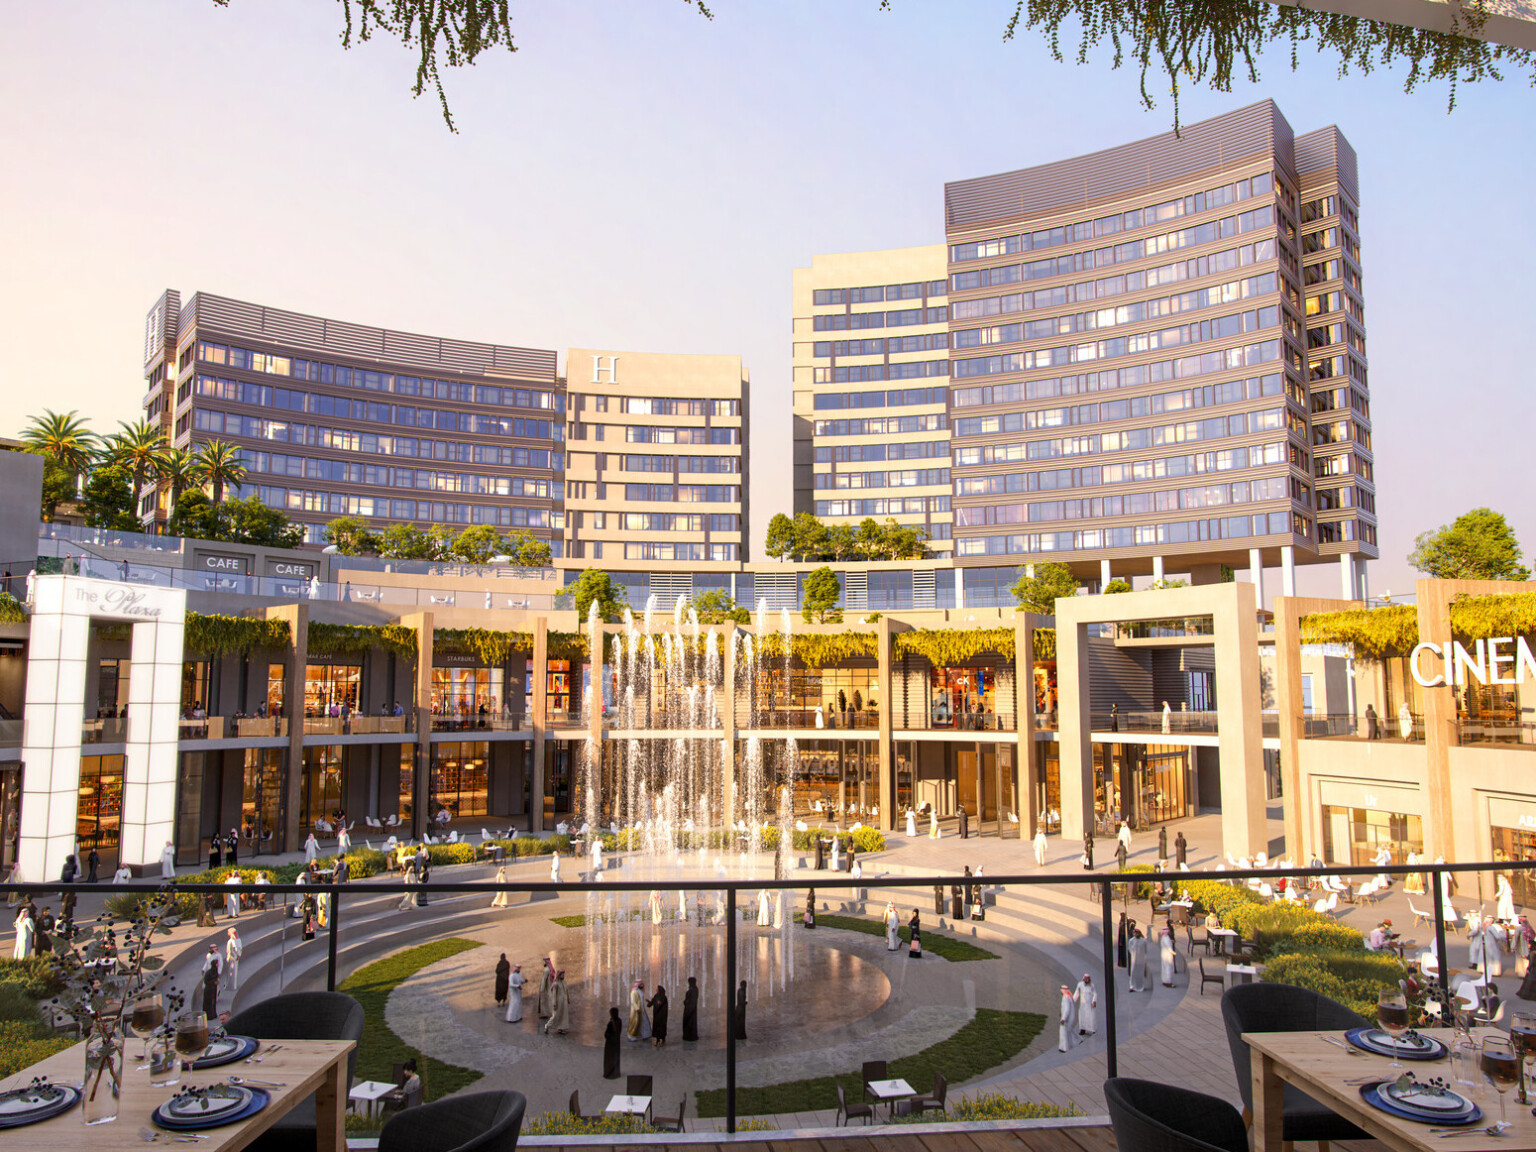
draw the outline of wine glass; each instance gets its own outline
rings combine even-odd
[[[1519,1093],[1518,1099],[1521,1104],[1529,1103],[1527,1090],[1525,1069],[1536,1060],[1536,1012],[1516,1012],[1513,1017],[1511,1029],[1511,1042],[1517,1054],[1521,1059],[1521,1069]]]
[[[134,1034],[142,1038],[144,1042],[144,1049],[139,1059],[147,1066],[150,1059],[150,1044],[154,1031],[164,1023],[166,1013],[163,994],[157,993],[150,993],[139,997],[133,1001],[130,1018],[130,1026]]]
[[[1510,1041],[1502,1037],[1489,1037],[1483,1041],[1479,1067],[1484,1080],[1498,1092],[1500,1105],[1500,1127],[1506,1126],[1506,1113],[1505,1094],[1518,1082],[1520,1061]]]
[[[1406,996],[1400,989],[1382,988],[1378,999],[1377,1018],[1381,1030],[1389,1035],[1393,1049],[1393,1057],[1390,1067],[1399,1069],[1404,1066],[1397,1060],[1397,1038],[1408,1030],[1410,1021]]]
[[[177,1021],[175,1043],[177,1054],[181,1059],[184,1072],[190,1072],[194,1063],[205,1055],[210,1045],[210,1036],[207,1015],[201,1012],[192,1012],[184,1015]]]

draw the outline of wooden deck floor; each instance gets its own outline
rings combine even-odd
[[[754,1141],[738,1140],[727,1143],[693,1143],[677,1146],[691,1152],[1115,1152],[1117,1146],[1110,1127],[1048,1128],[1008,1131],[960,1132],[925,1132],[909,1126],[884,1127],[876,1125],[868,1128],[853,1126],[845,1136],[815,1139],[774,1139],[771,1133],[762,1133],[764,1139]],[[561,1152],[651,1152],[669,1145],[653,1141],[638,1141],[632,1144],[563,1145]]]

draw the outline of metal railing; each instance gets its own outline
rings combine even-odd
[[[481,715],[471,715],[466,717],[434,714],[431,718],[431,731],[437,732],[509,731],[514,732],[526,730],[528,719],[520,715],[506,716],[493,714]]]
[[[1446,864],[1327,866],[1316,868],[1251,868],[1124,873],[988,874],[982,879],[953,874],[865,876],[856,880],[842,873],[830,876],[814,871],[794,881],[708,879],[584,880],[572,883],[468,881],[407,884],[371,879],[340,885],[332,883],[266,885],[261,891],[268,897],[328,894],[330,901],[326,970],[327,989],[335,990],[338,977],[337,957],[343,898],[399,897],[405,894],[549,894],[549,898],[590,893],[650,893],[660,885],[670,892],[722,892],[726,902],[726,989],[737,986],[738,893],[765,890],[783,892],[835,890],[936,889],[941,894],[979,883],[995,889],[1088,883],[1100,908],[1102,1012],[1105,1026],[1107,1077],[1118,1076],[1115,899],[1142,884],[1182,885],[1194,880],[1236,883],[1324,879],[1355,875],[1422,875],[1430,892],[1439,970],[1448,972],[1443,874],[1488,872],[1525,873],[1527,882],[1536,876],[1536,860]],[[123,884],[72,885],[27,883],[0,885],[9,892],[44,895],[72,890],[110,896],[124,893],[160,891],[158,883],[134,882]],[[736,1070],[737,1048],[734,1008],[728,1004],[725,1057],[726,1132],[736,1132],[737,1104]],[[231,893],[224,884],[178,884],[177,891],[223,901]],[[1440,979],[1429,985],[1446,1020],[1454,1019],[1449,983]]]
[[[1457,737],[1460,745],[1493,745],[1536,750],[1536,723],[1484,716],[1475,717],[1463,714],[1457,718]]]

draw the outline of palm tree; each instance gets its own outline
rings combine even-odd
[[[89,470],[97,443],[97,437],[89,431],[85,421],[73,410],[65,415],[46,410],[42,417],[33,417],[31,425],[21,433],[21,438],[30,451],[53,459],[77,478]]]
[[[140,497],[148,475],[157,472],[161,456],[165,450],[164,429],[142,418],[138,423],[131,425],[120,422],[121,431],[108,439],[106,446],[106,455],[112,462],[128,468],[132,475],[135,500]]]
[[[212,485],[212,498],[215,505],[222,503],[225,485],[241,485],[247,476],[247,469],[241,461],[240,450],[234,445],[218,440],[211,440],[201,445],[196,455],[196,477],[202,483]]]
[[[199,468],[197,456],[187,448],[176,447],[163,450],[155,466],[157,481],[170,484],[172,509],[186,489],[197,482]]]

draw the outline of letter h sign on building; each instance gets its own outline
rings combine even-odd
[[[150,864],[173,834],[186,593],[182,589],[135,587],[75,576],[38,576],[31,618],[23,732],[23,781],[18,861],[23,876],[37,881],[58,875],[75,842],[90,630],[93,619],[128,622],[132,631],[122,795],[120,857],[123,864]]]

